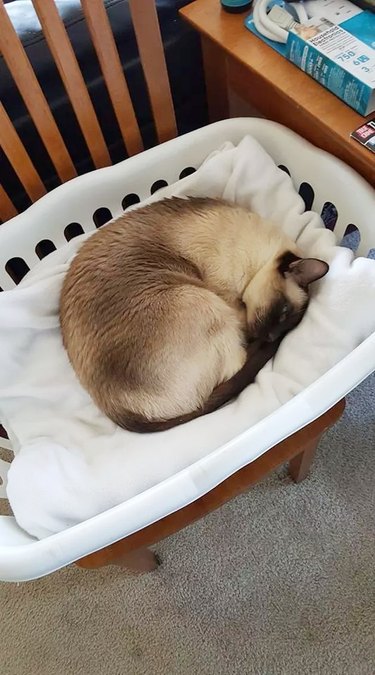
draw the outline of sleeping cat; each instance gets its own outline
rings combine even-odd
[[[279,229],[244,208],[222,201],[205,198],[171,198],[126,213],[96,233],[83,244],[68,270],[62,290],[60,312],[63,341],[72,364],[81,382],[104,413],[121,427],[136,431],[158,431],[177,425],[214,410],[241,392],[275,353],[283,335],[300,322],[308,304],[308,285],[328,273],[328,264],[320,260],[303,258],[295,243]]]

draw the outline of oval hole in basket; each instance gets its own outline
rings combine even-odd
[[[361,237],[358,228],[353,224],[349,224],[346,229],[343,237],[340,243],[341,246],[351,249],[354,253],[358,248],[360,241]]]
[[[150,189],[150,193],[153,194],[157,191],[164,187],[168,186],[168,182],[162,179],[159,179],[153,183]]]
[[[179,179],[182,179],[194,173],[195,173],[196,169],[193,167],[187,167],[183,169],[179,175]]]
[[[54,244],[51,240],[45,239],[46,240],[42,240],[35,246],[35,251],[40,260],[47,256],[51,253],[56,250],[56,246]]]
[[[367,257],[371,259],[374,259],[375,261],[375,248],[371,248],[368,253]]]
[[[96,227],[99,228],[112,219],[112,215],[109,209],[105,207],[100,207],[94,212],[93,216],[93,220]]]
[[[334,230],[338,217],[338,212],[336,206],[331,202],[325,202],[322,209],[321,213],[321,217],[326,228],[332,231]]]
[[[131,206],[140,202],[140,196],[135,193],[129,193],[123,198],[122,203],[122,207],[124,211],[127,209]]]
[[[9,438],[7,433],[3,426],[0,423],[0,438],[8,439]]]
[[[76,222],[72,222],[67,225],[64,230],[64,234],[65,238],[68,242],[74,238],[83,234],[84,234],[84,230],[80,224]]]
[[[22,258],[18,257],[14,257],[9,260],[8,261],[5,266],[6,271],[13,281],[17,284],[21,281],[30,270],[27,264]]]
[[[307,211],[311,210],[313,203],[315,195],[314,191],[312,187],[309,183],[305,182],[302,182],[299,189],[299,194],[302,198],[305,204],[305,210]]]
[[[278,165],[278,168],[286,173],[290,176],[291,175],[289,169],[284,165]]]

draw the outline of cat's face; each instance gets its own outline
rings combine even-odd
[[[307,308],[309,297],[309,284],[323,277],[328,271],[329,267],[326,262],[311,258],[302,258],[293,253],[288,251],[271,264],[260,271],[249,285],[244,296],[247,308],[248,331],[250,337],[272,342],[296,326],[301,320]]]

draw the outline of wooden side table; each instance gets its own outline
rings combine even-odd
[[[350,138],[350,133],[362,124],[364,119],[323,87],[264,43],[244,27],[245,14],[229,14],[222,10],[219,0],[197,0],[182,9],[180,14],[201,34],[210,117],[212,121],[229,117],[228,87],[268,118],[286,125],[317,146],[340,158],[375,186],[375,155]]]

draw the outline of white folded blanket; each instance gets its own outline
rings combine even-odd
[[[330,264],[329,274],[314,286],[313,297],[302,323],[285,338],[274,360],[266,365],[257,378],[234,402],[212,414],[166,432],[150,435],[139,435],[122,430],[102,415],[77,381],[61,342],[58,315],[59,293],[69,262],[87,235],[77,238],[39,263],[17,288],[0,294],[1,331],[0,336],[0,418],[6,427],[14,447],[15,457],[8,475],[8,498],[19,525],[38,538],[60,531],[124,501],[171,476],[217,449],[287,401],[329,369],[375,330],[375,261],[368,259],[353,259],[352,251],[336,246],[335,236],[323,227],[319,215],[304,211],[304,203],[296,192],[288,175],[281,171],[253,138],[245,137],[237,147],[227,144],[208,158],[196,173],[160,191],[148,201],[174,195],[223,197],[248,207],[266,218],[275,220],[300,246],[307,255],[322,258]],[[253,448],[249,447],[248,461],[254,458]],[[217,451],[217,462],[224,460]]]

